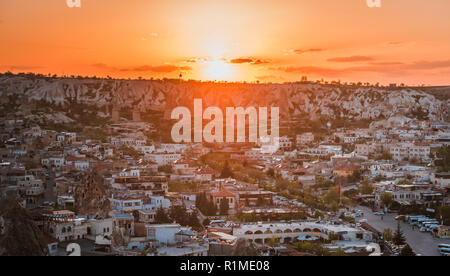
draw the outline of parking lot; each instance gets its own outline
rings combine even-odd
[[[438,245],[443,243],[450,244],[450,239],[441,239],[435,238],[429,233],[422,233],[416,227],[414,231],[411,225],[404,222],[400,222],[401,228],[407,240],[407,243],[411,246],[415,253],[424,256],[440,256],[437,247]],[[387,228],[391,228],[395,232],[398,222],[395,220],[396,214],[388,214],[384,215],[383,219],[379,216],[374,215],[371,209],[364,207],[359,207],[364,213],[363,219],[367,219],[368,223],[376,229],[381,232]]]

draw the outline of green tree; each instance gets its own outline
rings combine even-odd
[[[393,195],[390,193],[389,193],[386,192],[381,195],[381,199],[383,206],[387,207],[389,208],[393,202]]]
[[[362,184],[362,185],[360,189],[360,193],[363,194],[372,194],[373,192],[373,188],[368,181],[364,181]]]
[[[395,232],[392,240],[395,245],[404,245],[406,242],[406,238],[405,238],[403,233],[400,227],[400,222],[398,222],[397,229]]]
[[[399,255],[400,256],[408,256],[408,257],[412,256],[416,256],[416,255],[410,246],[408,244],[404,247],[403,247]]]
[[[280,239],[275,237],[271,237],[268,242],[268,245],[273,248],[274,247],[276,247],[280,245]]]
[[[449,226],[450,226],[450,206],[445,206],[440,209],[440,214],[442,218],[443,222],[444,225]]]
[[[172,222],[169,217],[165,211],[161,206],[157,211],[155,217],[155,223],[158,224],[170,223]]]
[[[166,174],[171,174],[173,171],[173,167],[170,165],[166,165],[158,167],[158,171],[161,172],[168,173]]]
[[[392,155],[388,152],[384,152],[384,153],[375,159],[379,160],[392,160]]]
[[[229,204],[227,198],[222,198],[221,202],[220,203],[220,214],[223,215],[228,215],[229,208]]]
[[[435,162],[438,167],[440,172],[449,172],[450,170],[450,145],[448,145],[440,148],[436,153],[437,160]]]
[[[220,178],[227,178],[232,177],[233,179],[234,175],[233,172],[230,167],[228,161],[229,160],[225,161],[225,164],[223,168],[221,173]]]
[[[275,176],[275,172],[273,168],[269,168],[266,173],[269,177],[274,177]]]

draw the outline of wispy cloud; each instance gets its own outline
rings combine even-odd
[[[398,65],[402,65],[405,63],[399,62],[371,62],[368,64],[376,66],[391,66]]]
[[[392,74],[394,73],[398,75],[403,74],[403,75],[414,71],[429,71],[439,69],[450,69],[450,60],[444,60],[442,61],[419,61],[411,63],[393,62],[373,62],[366,65],[341,68],[322,67],[312,66],[297,66],[275,67],[269,69],[279,71],[287,73],[308,74],[326,77],[337,77],[359,72],[368,72],[384,74]]]
[[[232,59],[227,61],[228,63],[235,64],[249,64],[256,65],[267,64],[271,62],[268,60],[259,59],[251,58],[238,58],[236,59]]]
[[[231,64],[243,64],[258,65],[269,64],[271,60],[250,57],[247,57],[243,58],[225,58],[219,59],[222,61]],[[190,63],[204,63],[210,61],[212,61],[208,58],[207,58],[196,57],[185,60],[185,62]]]
[[[96,63],[98,64],[93,64],[93,66],[101,69],[112,71],[127,72],[146,72],[165,73],[169,73],[179,71],[188,71],[192,70],[192,68],[188,66],[165,65],[154,66],[150,65],[135,66],[127,67],[115,67],[111,66],[101,63]]]
[[[375,60],[371,57],[367,56],[351,56],[347,57],[337,57],[328,59],[329,62],[339,62],[343,63],[350,62],[359,62],[370,61]]]
[[[409,65],[408,66],[409,69],[420,70],[437,69],[442,68],[446,68],[450,67],[450,60],[444,60],[442,61],[419,61]]]
[[[311,53],[320,52],[324,51],[324,49],[318,48],[312,48],[308,49],[299,49],[293,50],[294,53],[299,54]]]

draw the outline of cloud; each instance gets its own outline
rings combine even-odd
[[[250,57],[247,57],[243,58],[221,58],[220,60],[227,63],[232,64],[243,64],[258,65],[269,64],[270,60],[265,59],[261,59]],[[194,57],[195,58],[190,58],[186,60],[184,60],[184,62],[189,63],[205,63],[213,60],[208,58]]]
[[[238,58],[236,59],[227,60],[228,63],[235,64],[244,64],[259,65],[271,63],[270,62],[269,60],[265,60],[252,58]]]
[[[450,67],[450,60],[444,60],[442,61],[419,61],[412,64],[408,65],[408,68],[412,70],[426,70],[435,69],[446,68]]]
[[[192,70],[192,68],[188,66],[181,66],[181,67],[173,65],[167,65],[153,66],[145,65],[143,66],[132,67],[126,68],[121,68],[120,71],[125,72],[148,72],[165,73],[169,73],[177,71],[187,71]]]
[[[256,65],[268,64],[271,62],[268,60],[262,60],[258,59],[256,60],[251,64]]]
[[[398,65],[402,65],[405,63],[399,62],[372,62],[368,64],[371,64],[369,65],[380,66],[391,66]]]
[[[114,67],[101,63],[96,63],[98,64],[93,64],[93,66],[101,69],[112,71],[129,72],[146,72],[165,73],[169,73],[177,71],[188,71],[192,70],[192,68],[188,66],[163,65],[155,66],[147,65],[128,67]]]
[[[209,60],[205,58],[194,57],[196,58],[190,58],[186,60],[185,61],[185,62],[190,63],[203,63]]]
[[[312,66],[290,66],[269,68],[272,70],[281,71],[287,73],[292,73],[310,75],[316,75],[324,77],[340,77],[354,73],[363,72],[378,73],[388,75],[404,75],[416,71],[427,71],[434,72],[431,70],[444,69],[450,69],[450,60],[444,60],[442,61],[419,61],[411,63],[393,62],[374,62],[367,65],[359,66],[353,66],[341,68],[322,67]]]
[[[237,59],[232,59],[228,61],[228,63],[237,64],[252,63],[253,63],[253,59],[249,58],[239,58]]]
[[[324,51],[324,49],[318,48],[313,48],[309,49],[298,49],[294,50],[293,49],[294,53],[299,54],[312,53],[316,52],[320,52]]]
[[[372,57],[364,56],[351,56],[349,57],[339,57],[328,59],[329,62],[338,62],[342,63],[349,62],[359,62],[370,61],[374,59]]]

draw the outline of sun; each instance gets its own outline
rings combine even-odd
[[[233,74],[233,70],[232,65],[223,60],[213,60],[215,61],[210,61],[206,62],[205,67],[204,73],[206,78],[209,80],[230,80]]]

